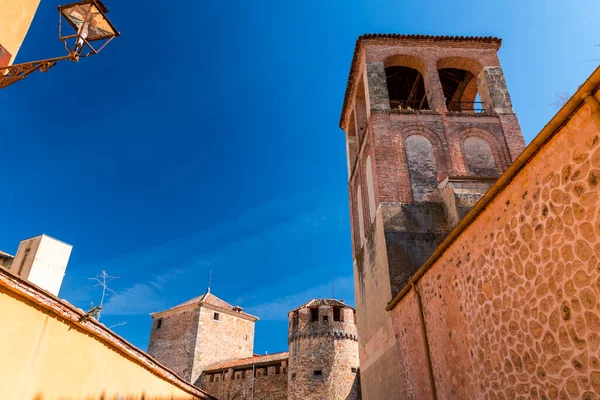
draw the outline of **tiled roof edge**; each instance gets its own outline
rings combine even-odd
[[[213,372],[226,369],[242,367],[251,365],[256,364],[268,363],[280,361],[289,358],[289,354],[288,350],[283,352],[271,353],[272,354],[256,356],[244,358],[223,363],[208,368],[203,372]],[[265,361],[261,361],[261,359],[268,358],[275,356],[280,356],[280,358],[274,357],[276,358]],[[232,365],[235,363],[241,361],[248,361],[243,363]]]
[[[362,42],[368,40],[399,40],[430,42],[472,42],[496,44],[498,49],[501,45],[502,39],[496,37],[486,36],[455,36],[411,34],[376,34],[364,34],[359,36],[356,42],[347,84],[343,102],[342,112],[340,118],[339,127],[343,129],[344,122],[346,118],[346,111],[350,96],[354,88],[354,76],[356,72],[356,66],[361,47]]]
[[[81,317],[86,313],[66,301],[61,299],[31,283],[20,278],[9,271],[0,268],[0,285],[12,292],[27,299],[39,306],[79,327],[87,332],[92,336],[102,341],[111,347],[116,349],[125,356],[174,385],[187,392],[202,399],[212,400],[216,399],[177,375],[177,374],[160,363],[148,354],[142,351],[93,318],[80,322]]]

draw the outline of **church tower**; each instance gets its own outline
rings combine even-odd
[[[461,37],[410,35],[362,35],[357,41],[346,91],[340,124],[346,135],[356,301],[362,390],[366,399],[387,398],[382,393],[395,393],[400,364],[391,316],[385,307],[407,283],[409,279],[432,254],[438,245],[495,181],[521,153],[525,146],[517,118],[513,109],[497,54],[502,40],[489,37]]]
[[[341,301],[332,299],[314,299],[288,313],[289,320],[288,337],[289,351],[288,400],[360,400],[359,362],[356,325],[354,309]]]

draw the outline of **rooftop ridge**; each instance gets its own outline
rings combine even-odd
[[[233,311],[242,315],[249,317],[254,318],[258,321],[258,317],[255,316],[242,311],[242,307],[232,305],[223,300],[211,293],[208,288],[207,292],[199,296],[195,297],[168,309],[152,313],[150,315],[171,311],[183,307],[190,305],[197,304],[208,304],[215,307],[225,310],[229,311]]]

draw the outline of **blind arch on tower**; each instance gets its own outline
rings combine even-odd
[[[376,202],[374,184],[373,177],[373,173],[371,159],[370,155],[368,155],[366,163],[366,173],[368,201],[370,218],[371,223],[375,219],[376,211]]]
[[[405,150],[413,198],[413,202],[420,202],[427,201],[431,192],[437,187],[437,166],[433,147],[430,141],[424,136],[418,134],[414,134],[407,137],[405,141]]]
[[[466,157],[467,165],[470,174],[475,176],[490,177],[495,177],[499,175],[497,164],[490,145],[485,139],[475,136],[470,136],[465,139],[463,144],[464,152]]]

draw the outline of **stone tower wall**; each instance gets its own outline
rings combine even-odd
[[[346,400],[360,399],[359,362],[356,326],[354,316],[354,310],[348,307],[342,307],[343,321],[334,321],[333,314],[333,307],[329,305],[321,305],[319,309],[318,321],[311,322],[311,315],[310,308],[302,308],[298,310],[298,324],[294,322],[294,312],[290,313],[289,324],[289,356],[288,399],[293,400],[309,399]],[[328,322],[323,322],[324,315],[328,318]],[[315,375],[315,371],[321,371],[321,375]]]
[[[195,338],[197,334],[199,308],[187,308],[173,311],[153,318],[148,347],[148,353],[162,364],[169,368],[186,380],[190,381],[193,361],[192,355],[193,353]],[[158,320],[161,319],[161,325],[158,329]]]
[[[470,207],[483,195],[493,182],[482,178],[482,174],[500,175],[524,149],[524,141],[508,93],[497,55],[499,40],[478,38],[471,40],[441,38],[381,37],[365,35],[357,44],[341,122],[347,138],[355,286],[361,367],[361,386],[366,398],[387,398],[401,380],[397,366],[401,363],[391,314],[385,310],[387,305],[429,257]],[[392,66],[409,67],[421,72],[428,103],[427,110],[397,109],[390,104],[385,68]],[[464,91],[472,96],[478,91],[487,112],[453,111],[446,106],[439,69],[452,68],[467,71],[475,77]],[[456,175],[474,185],[452,184],[440,188],[436,184]]]
[[[213,365],[247,357],[253,357],[255,322],[240,316],[236,316],[234,312],[228,313],[204,305],[200,310],[198,321],[199,327],[195,338],[194,361],[191,382],[196,382],[203,370]],[[219,321],[214,319],[214,312],[219,313]]]

